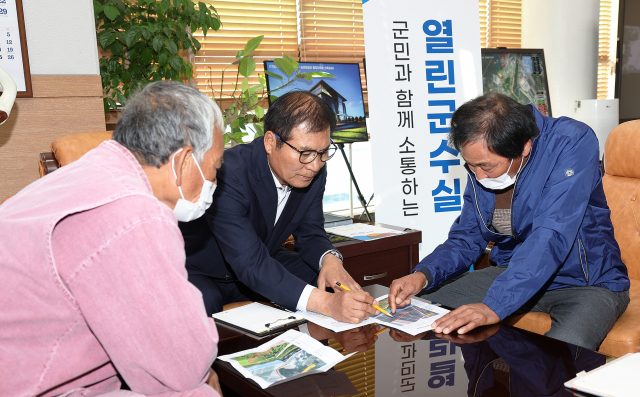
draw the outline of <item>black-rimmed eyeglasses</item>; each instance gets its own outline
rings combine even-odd
[[[337,148],[335,144],[332,140],[330,145],[327,149],[320,151],[312,150],[308,150],[302,151],[293,146],[283,139],[277,134],[274,133],[275,136],[290,147],[300,153],[299,161],[304,164],[312,163],[319,155],[321,161],[325,162],[331,159],[336,152]]]

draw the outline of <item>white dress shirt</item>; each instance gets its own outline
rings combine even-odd
[[[278,198],[277,199],[277,210],[274,225],[276,224],[289,198],[291,190],[291,186],[287,185],[283,186],[279,181],[271,169],[270,165],[269,165],[277,191]],[[308,302],[311,294],[315,287],[307,284],[301,294],[297,304],[297,310],[306,311]],[[322,266],[322,261],[325,256],[332,252],[329,250],[320,257],[319,270]]]

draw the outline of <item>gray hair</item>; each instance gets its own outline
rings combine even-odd
[[[167,163],[171,154],[180,148],[189,145],[193,146],[195,158],[201,165],[205,153],[210,150],[213,144],[213,136],[214,127],[223,132],[224,126],[221,111],[214,101],[195,88],[178,82],[170,81],[158,81],[147,85],[132,98],[128,102],[117,123],[112,139],[121,144],[131,151],[141,164],[159,167]]]

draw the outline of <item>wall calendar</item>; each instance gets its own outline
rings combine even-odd
[[[0,0],[0,65],[14,80],[17,86],[17,97],[33,97],[31,82],[24,21],[22,5],[22,0]]]

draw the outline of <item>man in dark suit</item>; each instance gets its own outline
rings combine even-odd
[[[213,203],[201,220],[180,224],[186,245],[189,280],[202,292],[208,314],[221,311],[224,304],[265,297],[291,310],[308,310],[324,314],[345,322],[357,323],[378,312],[369,305],[375,302],[351,277],[343,268],[341,255],[332,245],[325,232],[322,203],[326,179],[326,163],[337,150],[329,137],[336,124],[335,114],[323,100],[307,92],[296,91],[284,94],[271,105],[264,120],[265,135],[246,145],[239,145],[225,152],[224,162],[217,175],[218,187],[213,197]],[[297,252],[287,251],[282,245],[290,235],[294,235]],[[336,289],[336,293],[327,293],[324,288],[335,286],[336,280],[353,291]]]

